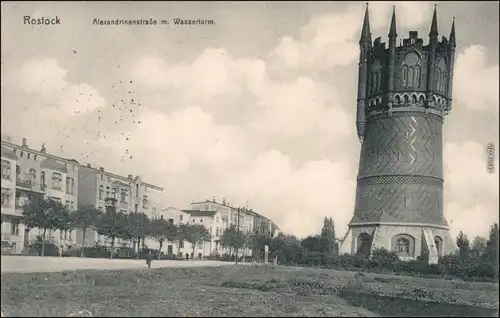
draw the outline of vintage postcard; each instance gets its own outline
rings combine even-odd
[[[499,202],[499,2],[341,2],[134,1],[66,2],[5,1],[1,3],[1,220],[2,316],[498,316]]]

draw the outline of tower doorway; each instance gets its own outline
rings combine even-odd
[[[357,253],[359,255],[364,255],[366,256],[370,255],[372,239],[370,235],[366,233],[363,233],[358,236]]]

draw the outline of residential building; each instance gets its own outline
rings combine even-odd
[[[117,210],[127,213],[144,213],[150,217],[155,217],[162,204],[162,188],[142,181],[140,176],[122,176],[106,171],[102,167],[97,169],[92,167],[88,164],[84,166],[74,159],[68,159],[49,154],[43,144],[39,151],[28,147],[27,139],[23,137],[21,145],[14,144],[8,136],[2,136],[2,210],[2,244],[9,244],[16,253],[20,253],[25,245],[35,241],[41,233],[41,229],[32,229],[26,232],[21,221],[22,213],[22,206],[35,195],[56,200],[66,205],[69,209],[74,210],[85,205],[93,205],[105,212],[105,198],[116,198]],[[91,229],[87,230],[85,243],[81,229],[61,233],[57,231],[47,231],[46,238],[64,250],[84,244],[89,245],[106,241]],[[130,246],[130,242],[122,242],[118,240],[118,244]]]
[[[226,253],[230,253],[228,249],[220,248],[219,243],[220,238],[226,229],[232,226],[239,227],[240,232],[247,234],[253,233],[274,236],[280,231],[276,224],[264,216],[248,208],[238,208],[233,206],[223,198],[222,202],[217,202],[215,198],[211,200],[208,200],[196,202],[192,202],[190,206],[192,210],[184,210],[190,213],[189,211],[202,211],[213,212],[213,216],[216,220],[210,223],[213,229],[211,233],[215,234],[213,239],[214,243],[212,248],[212,252],[221,254]],[[243,249],[239,251],[240,256],[244,255],[251,256],[251,249]],[[219,222],[217,222],[217,218],[221,218]]]
[[[143,181],[140,176],[133,177],[133,175],[121,176],[105,170],[104,167],[95,168],[88,164],[85,166],[80,166],[78,180],[78,206],[87,206],[92,205],[100,209],[105,212],[106,203],[106,199],[112,198],[116,199],[115,203],[117,211],[125,213],[145,213],[148,217],[152,218],[156,217],[161,206],[162,202],[162,194],[163,188],[148,183]],[[77,240],[78,244],[92,245],[106,242],[106,238],[100,235],[93,229],[88,229],[85,236],[85,242],[82,241],[83,235],[80,230],[77,234]],[[121,242],[117,239],[117,245],[130,247],[130,242]],[[150,240],[145,243],[149,246]]]
[[[1,234],[2,248],[6,247],[10,248],[15,252],[20,253],[23,247],[24,227],[20,221],[20,215],[18,215],[15,206],[15,201],[16,185],[15,170],[17,158],[14,152],[2,146],[1,149]]]
[[[11,243],[13,252],[20,253],[27,244],[32,243],[42,234],[42,229],[32,229],[27,231],[21,221],[23,205],[34,196],[40,196],[53,199],[67,205],[69,209],[75,210],[77,206],[78,178],[78,170],[79,164],[76,160],[63,158],[47,154],[44,144],[39,151],[28,147],[27,139],[23,137],[21,145],[14,144],[8,136],[2,136],[2,171],[10,170],[12,177],[11,181],[4,179],[4,172],[2,172],[2,193],[8,193],[15,192],[15,200],[13,205],[8,199],[10,207],[2,206],[2,240]],[[66,232],[47,230],[46,239],[63,249],[68,249],[75,245],[75,230]],[[5,176],[9,175],[5,171]]]

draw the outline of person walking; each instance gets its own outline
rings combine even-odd
[[[150,267],[151,269],[151,266],[153,258],[153,255],[150,250],[147,255],[147,257],[146,261],[149,269]]]

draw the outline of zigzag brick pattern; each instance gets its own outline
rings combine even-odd
[[[350,224],[372,222],[427,223],[448,226],[443,214],[442,118],[436,115],[419,112],[408,112],[390,116],[383,114],[371,117],[367,123],[365,137],[362,145],[357,187],[355,211]]]

